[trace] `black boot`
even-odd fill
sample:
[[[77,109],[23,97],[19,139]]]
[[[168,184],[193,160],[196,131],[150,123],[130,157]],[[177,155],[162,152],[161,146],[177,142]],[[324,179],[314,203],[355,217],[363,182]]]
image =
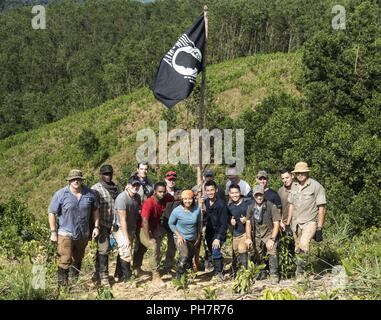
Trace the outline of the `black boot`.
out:
[[[92,276],[92,281],[94,282],[98,282],[100,280],[99,269],[99,254],[97,251],[95,259],[95,270]]]
[[[185,273],[187,268],[189,267],[188,264],[188,259],[185,257],[180,257],[177,264],[176,277],[176,279],[180,279],[184,273]]]
[[[70,266],[69,273],[69,277],[71,282],[74,283],[78,281],[79,274],[81,269],[81,262],[75,262]]]
[[[58,267],[58,286],[66,286],[68,283],[69,269],[64,269],[60,267]]]
[[[108,266],[109,258],[107,254],[106,255],[102,255],[100,253],[98,258],[99,260],[99,274],[102,286],[103,285],[110,286],[108,278],[109,277]]]
[[[222,281],[224,279],[223,274],[223,258],[219,259],[215,259],[213,260],[214,268],[214,278],[215,276],[217,280],[221,280]]]
[[[248,254],[246,253],[241,253],[238,258],[239,260],[239,264],[245,268],[247,271],[248,267]]]
[[[237,259],[238,261],[237,255],[233,253],[232,262],[231,268],[232,270],[232,275],[234,279],[236,275],[238,270],[237,265]]]
[[[126,283],[127,282],[131,280],[132,273],[131,268],[131,263],[126,261],[122,259],[120,259],[120,265],[122,276],[120,279],[122,281]]]
[[[269,258],[269,268],[271,281],[274,285],[275,284],[279,283],[278,264],[278,257],[276,256],[270,255]]]
[[[119,254],[118,255],[116,261],[116,266],[114,274],[114,278],[116,278],[121,279],[123,275],[122,273],[121,266],[121,260]]]

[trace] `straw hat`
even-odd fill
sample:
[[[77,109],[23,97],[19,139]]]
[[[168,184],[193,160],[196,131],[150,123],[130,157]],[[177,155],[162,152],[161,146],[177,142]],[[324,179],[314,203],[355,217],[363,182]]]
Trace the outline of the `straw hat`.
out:
[[[294,173],[298,173],[309,172],[311,171],[306,162],[299,162],[295,165],[295,169],[291,172]]]

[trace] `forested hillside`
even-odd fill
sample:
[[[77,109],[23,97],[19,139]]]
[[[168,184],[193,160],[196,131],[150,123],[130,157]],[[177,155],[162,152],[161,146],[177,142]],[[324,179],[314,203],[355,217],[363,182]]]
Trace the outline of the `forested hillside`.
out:
[[[321,281],[316,283],[308,277],[296,287],[289,280],[296,264],[284,249],[280,252],[281,272],[281,287],[292,291],[272,292],[280,288],[256,286],[256,293],[247,299],[380,299],[381,284],[381,31],[379,1],[349,1],[345,3],[346,13],[345,29],[336,30],[331,27],[331,6],[318,13],[329,2],[317,1],[295,8],[297,1],[211,1],[210,9],[211,21],[224,17],[218,24],[211,23],[210,64],[207,68],[206,115],[205,128],[245,129],[245,169],[241,176],[253,186],[258,169],[267,170],[270,176],[270,186],[275,189],[280,186],[279,170],[286,167],[293,168],[296,162],[305,161],[312,167],[311,175],[325,187],[327,196],[327,214],[323,242],[313,243],[309,263],[309,273]],[[111,291],[97,291],[88,284],[93,269],[95,244],[88,246],[83,268],[84,281],[68,293],[55,291],[56,270],[55,249],[50,241],[46,210],[54,191],[63,186],[69,169],[76,167],[83,170],[89,185],[97,181],[99,166],[106,161],[114,166],[116,180],[123,186],[136,165],[137,132],[145,127],[158,131],[159,120],[167,121],[169,130],[173,128],[191,129],[197,127],[197,112],[200,87],[198,83],[190,97],[171,110],[156,102],[147,85],[162,55],[201,10],[201,2],[176,1],[179,9],[172,11],[168,8],[174,1],[164,1],[144,6],[138,3],[130,4],[134,11],[117,10],[118,4],[102,7],[103,1],[88,1],[75,8],[69,1],[57,6],[55,19],[51,20],[52,28],[40,33],[10,33],[0,45],[12,48],[18,54],[8,54],[1,49],[1,71],[0,96],[2,107],[12,106],[12,112],[1,113],[1,125],[23,132],[19,117],[21,112],[32,115],[23,118],[27,120],[52,112],[49,121],[63,117],[60,121],[42,125],[46,119],[34,123],[38,128],[9,136],[0,142],[0,299],[25,299],[112,298]],[[229,280],[215,290],[198,282],[191,293],[185,288],[179,293],[179,284],[159,294],[159,298],[217,298],[237,299],[243,296],[231,290],[237,284]],[[196,169],[190,165],[169,165],[150,166],[149,175],[156,181],[162,180],[165,171],[174,168],[178,173],[178,187],[194,186]],[[155,294],[147,284],[137,281],[135,290],[113,287],[115,298],[152,298]],[[31,261],[47,267],[47,290],[31,290]],[[16,28],[21,21],[30,21],[23,8],[0,15],[2,32]],[[334,274],[337,264],[342,268],[345,278],[342,286],[329,287],[318,277]],[[267,17],[262,34],[248,18],[262,7],[260,18]],[[53,24],[64,16],[67,8],[75,18],[67,20],[67,31]],[[213,166],[218,184],[226,182],[225,166]],[[287,18],[303,7],[312,17],[305,20]],[[49,39],[49,47],[34,46],[37,40]],[[121,39],[120,28],[136,38]],[[231,254],[231,238],[226,244],[226,258]],[[129,25],[126,14],[140,22]],[[98,27],[97,16],[108,29]],[[107,9],[116,11],[106,20]],[[283,10],[271,11],[272,5]],[[319,18],[316,23],[310,23],[315,16]],[[19,45],[28,40],[29,45]],[[91,15],[85,16],[92,7]],[[300,23],[299,30],[294,23]]]
[[[75,1],[50,1],[46,11],[46,30],[34,30],[31,26],[31,6],[21,6],[0,15],[0,131],[0,139],[16,133],[32,129],[86,109],[95,107],[106,100],[125,94],[131,93],[134,89],[150,84],[160,59],[173,44],[177,38],[201,12],[204,2],[199,0],[164,0],[148,4],[125,0],[97,0]],[[285,1],[271,0],[208,0],[210,17],[209,64],[217,63],[228,59],[260,53],[283,52],[293,52],[299,48],[319,30],[330,28],[332,16],[331,10],[334,1],[296,0]]]

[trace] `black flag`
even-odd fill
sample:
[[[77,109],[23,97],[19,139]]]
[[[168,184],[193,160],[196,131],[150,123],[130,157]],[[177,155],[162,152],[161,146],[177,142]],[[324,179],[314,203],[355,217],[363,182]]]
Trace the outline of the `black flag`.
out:
[[[188,97],[192,91],[198,74],[203,68],[203,60],[205,41],[205,24],[204,17],[202,14],[194,23],[176,42],[172,49],[169,50],[162,59],[153,84],[151,88],[156,98],[168,107],[172,107],[180,101]]]

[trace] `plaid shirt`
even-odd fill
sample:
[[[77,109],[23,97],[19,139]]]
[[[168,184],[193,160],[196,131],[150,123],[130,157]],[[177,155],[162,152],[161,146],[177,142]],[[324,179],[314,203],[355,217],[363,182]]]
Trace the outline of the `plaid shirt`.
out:
[[[91,187],[99,202],[100,221],[100,225],[105,227],[107,228],[111,228],[112,226],[114,215],[114,209],[115,201],[111,196],[109,192],[104,188],[100,182],[99,182]],[[120,193],[119,186],[118,188],[118,193]]]

